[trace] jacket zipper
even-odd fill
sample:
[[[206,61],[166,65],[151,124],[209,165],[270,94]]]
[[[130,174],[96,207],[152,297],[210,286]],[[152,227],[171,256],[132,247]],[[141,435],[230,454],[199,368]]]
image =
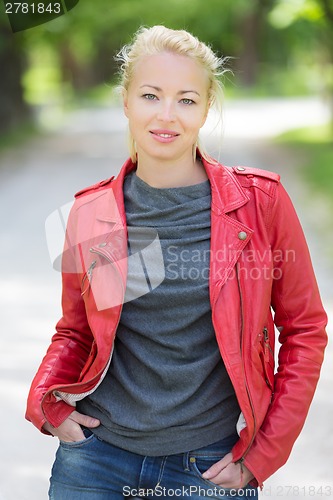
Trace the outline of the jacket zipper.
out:
[[[82,296],[86,293],[89,288],[92,278],[93,270],[95,267],[97,262],[95,259],[90,265],[82,280],[81,285],[81,289],[82,289],[86,280],[87,279],[88,279],[88,283],[85,289],[82,291],[81,296]]]
[[[264,342],[265,350],[265,360],[266,358],[266,352],[268,356],[269,351],[274,358],[274,354],[273,351],[269,342],[269,334],[268,329],[269,328],[265,327],[263,329]]]
[[[95,249],[94,247],[90,247],[90,252],[99,255],[107,260],[111,265],[115,267],[119,275],[120,275],[120,279],[123,295],[124,297],[125,292],[123,284],[121,277],[121,274],[116,264],[110,259],[108,255],[106,255],[103,251]],[[89,282],[91,282],[93,269],[95,268],[97,262],[95,259],[90,266],[88,270],[87,275]],[[123,304],[121,304],[121,306],[117,320],[117,322],[114,329],[116,333],[116,331],[118,327],[120,321],[122,309],[123,309]],[[102,375],[105,371],[106,367],[110,364],[113,353],[113,346],[111,352],[108,362],[104,368],[103,367]],[[101,382],[100,380],[99,383]]]
[[[98,250],[93,247],[91,249],[90,247],[90,252],[99,255],[107,260],[111,265],[115,267],[120,277],[121,287],[122,287],[123,297],[125,296],[125,291],[123,283],[121,278],[121,274],[115,262],[111,260],[109,256],[100,250]],[[91,269],[91,272],[89,276],[89,281],[91,281],[92,277],[92,272],[96,264],[96,261],[93,261],[89,269]],[[119,323],[121,314],[123,308],[123,304],[121,304],[120,313],[119,312],[118,322],[116,326],[117,327]]]
[[[117,270],[120,275],[120,272],[115,262],[111,260],[109,256],[101,250],[99,250],[93,247],[91,247],[90,250],[91,253],[94,253],[103,257],[104,258],[117,269]],[[93,261],[89,269],[92,268],[92,269],[95,267],[96,263],[96,261]],[[123,284],[122,284],[122,288],[124,292],[124,289]],[[122,281],[120,282],[122,283]],[[87,273],[88,275],[88,272]]]
[[[263,357],[262,361],[265,378],[266,383],[270,389],[272,394],[271,395],[271,399],[274,395],[273,390],[273,386],[271,382],[269,380],[268,372],[266,366],[269,362],[269,359],[271,355],[274,361],[274,353],[271,347],[269,340],[269,332],[267,327],[264,327],[263,330]]]
[[[97,262],[96,260],[91,263],[87,272],[83,278],[82,285],[88,277],[89,282],[91,282],[93,269],[95,268]],[[91,253],[95,253],[107,259],[109,263],[116,267],[118,273],[121,274],[117,268],[116,264],[106,255],[102,251],[97,250],[92,247],[90,250]],[[55,390],[54,388],[52,391],[47,391],[44,395],[41,402],[42,409],[43,411],[43,403],[45,399],[50,392],[55,393],[61,392],[62,387],[60,387]],[[119,313],[116,325],[114,330],[116,331],[120,321],[123,305],[122,303]],[[104,373],[106,368],[110,363],[112,357],[113,351],[113,347],[111,353],[111,354],[108,362],[103,369],[102,374]],[[124,294],[124,287],[121,279],[122,290]],[[91,382],[99,376],[96,375],[90,382]],[[83,295],[89,287],[88,285],[87,289],[80,294]],[[96,389],[96,385],[92,391],[88,393],[90,394]],[[79,385],[82,385],[82,381]],[[44,410],[43,412],[45,417]],[[67,393],[70,394],[72,393]]]
[[[245,384],[247,393],[251,408],[254,421],[254,428],[252,437],[250,442],[247,448],[240,459],[237,462],[241,464],[241,467],[243,467],[243,463],[245,458],[251,447],[255,437],[257,422],[256,424],[256,419],[253,402],[251,396],[246,378],[244,367],[244,362],[243,365],[243,371]],[[239,271],[239,265],[237,262],[236,266],[236,270],[237,280],[240,298],[241,318],[241,340],[240,344],[241,356],[243,360],[243,349],[244,341],[243,343],[244,325],[243,302],[242,291],[240,282]]]

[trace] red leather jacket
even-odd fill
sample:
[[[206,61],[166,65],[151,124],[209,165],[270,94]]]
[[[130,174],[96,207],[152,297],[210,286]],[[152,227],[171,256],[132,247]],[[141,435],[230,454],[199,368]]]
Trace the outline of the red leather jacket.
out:
[[[325,329],[327,318],[322,306],[307,247],[301,227],[291,202],[276,174],[256,169],[240,167],[229,168],[202,160],[211,184],[211,233],[210,296],[213,322],[220,351],[236,393],[242,413],[238,428],[240,436],[232,451],[234,461],[242,460],[260,484],[284,464],[303,425],[317,384],[327,339]],[[69,416],[76,401],[91,393],[101,381],[109,366],[126,283],[127,253],[126,219],[123,198],[123,179],[135,166],[129,159],[115,180],[110,179],[78,193],[68,221],[66,241],[62,258],[63,274],[63,317],[58,323],[51,344],[33,381],[28,399],[27,418],[41,429],[46,420],[56,428]],[[279,332],[278,370],[274,373],[274,324]]]

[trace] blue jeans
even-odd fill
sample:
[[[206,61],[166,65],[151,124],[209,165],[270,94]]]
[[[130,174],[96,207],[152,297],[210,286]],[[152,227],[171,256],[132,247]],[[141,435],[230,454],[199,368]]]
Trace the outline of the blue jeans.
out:
[[[50,500],[120,500],[136,498],[152,499],[165,498],[173,498],[197,500],[202,498],[217,499],[241,500],[258,499],[257,489],[249,486],[240,490],[223,488],[209,481],[202,478],[202,473],[228,453],[239,437],[231,436],[212,445],[189,452],[174,455],[154,457],[138,455],[109,444],[101,440],[89,431],[85,431],[87,438],[82,441],[71,443],[61,442],[58,449],[52,471],[49,494]]]

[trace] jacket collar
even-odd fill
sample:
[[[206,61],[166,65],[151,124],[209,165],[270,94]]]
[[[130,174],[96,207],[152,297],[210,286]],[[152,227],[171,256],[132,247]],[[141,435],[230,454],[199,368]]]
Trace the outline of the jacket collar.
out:
[[[126,226],[126,216],[124,203],[123,186],[125,177],[132,171],[135,170],[136,166],[129,158],[124,164],[120,171],[118,175],[114,180],[111,185],[112,188],[104,192],[108,195],[107,199],[107,203],[103,202],[101,206],[101,212],[98,213],[97,218],[102,221],[111,222],[121,225],[124,227]]]
[[[202,157],[201,160],[208,176],[211,185],[212,197],[212,210],[218,214],[231,212],[247,203],[249,199],[231,170],[213,160],[209,162]]]
[[[234,210],[242,206],[250,200],[239,183],[235,175],[226,167],[214,161],[209,162],[201,157],[201,160],[206,172],[211,185],[212,197],[212,210],[219,215],[223,213],[225,214]],[[136,169],[136,165],[129,158],[124,164],[119,174],[112,184],[112,190],[117,201],[119,213],[116,217],[116,222],[126,223],[125,214],[125,209],[123,199],[123,185],[125,177],[132,171]],[[108,216],[110,219],[110,211],[108,211]]]

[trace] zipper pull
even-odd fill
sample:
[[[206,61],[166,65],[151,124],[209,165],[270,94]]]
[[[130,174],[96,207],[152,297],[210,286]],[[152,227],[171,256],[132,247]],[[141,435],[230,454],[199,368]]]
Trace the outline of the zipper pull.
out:
[[[264,327],[263,331],[264,339],[264,358],[267,363],[269,360],[269,351],[270,347],[269,342],[269,336],[267,327]]]
[[[88,282],[85,288],[81,293],[81,296],[83,296],[87,291],[88,290],[91,283],[93,270],[95,268],[97,261],[95,260],[90,264],[89,268],[85,274],[82,281],[81,288],[82,288],[84,283],[88,278]]]
[[[93,270],[95,267],[97,262],[95,259],[91,264],[87,272],[87,276],[90,284],[92,277]]]

